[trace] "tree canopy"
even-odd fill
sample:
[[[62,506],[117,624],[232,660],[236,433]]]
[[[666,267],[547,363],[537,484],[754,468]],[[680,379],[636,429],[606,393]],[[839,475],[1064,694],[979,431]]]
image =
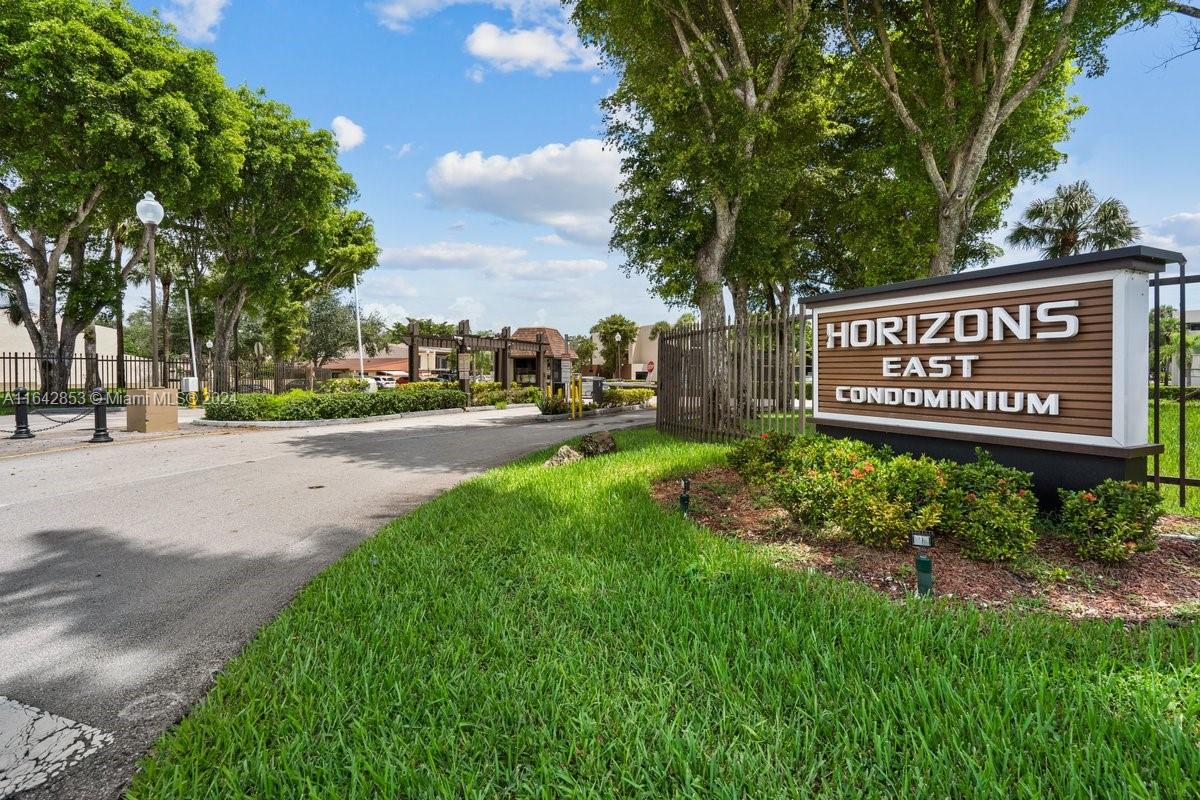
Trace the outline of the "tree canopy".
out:
[[[1113,197],[1100,200],[1087,181],[1078,181],[1057,187],[1053,196],[1037,200],[1030,204],[1006,239],[1008,243],[1018,247],[1037,248],[1045,258],[1059,258],[1080,253],[1113,248],[1131,244],[1141,233],[1141,229],[1136,225],[1124,203]]]

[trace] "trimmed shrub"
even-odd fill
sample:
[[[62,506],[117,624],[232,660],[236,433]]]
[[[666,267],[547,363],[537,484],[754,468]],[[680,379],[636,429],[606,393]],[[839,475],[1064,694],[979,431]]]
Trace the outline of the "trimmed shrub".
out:
[[[326,394],[297,390],[279,396],[255,394],[249,395],[237,395],[227,400],[210,402],[206,408],[206,419],[218,420],[251,421],[286,420],[340,419],[385,415],[406,412],[465,407],[466,397],[460,390],[440,386],[435,389],[383,390],[372,393],[343,392]]]
[[[769,478],[777,473],[787,465],[787,452],[792,447],[795,436],[773,432],[764,434],[759,437],[744,439],[734,446],[727,456],[727,460],[731,468],[738,472],[747,483],[756,484],[766,484]]]
[[[1158,395],[1160,400],[1169,401],[1178,401],[1182,392],[1182,387],[1175,385],[1160,385]],[[1200,400],[1200,387],[1188,386],[1185,395],[1186,399],[1190,401],[1196,400]],[[1152,400],[1154,397],[1154,388],[1152,384],[1149,387],[1149,395]]]
[[[1076,492],[1059,490],[1062,506],[1059,515],[1060,528],[1073,543],[1079,557],[1115,563],[1127,562],[1135,552],[1153,549],[1158,542],[1154,527],[1161,513],[1162,498],[1153,485],[1108,479],[1091,491]]]
[[[543,415],[556,415],[569,413],[570,409],[568,400],[561,391],[552,394],[543,396],[539,393],[537,401],[538,408]]]
[[[841,490],[835,499],[835,516],[839,525],[856,542],[877,547],[901,548],[908,544],[910,531],[937,528],[942,516],[942,501],[947,483],[942,463],[930,458],[899,455],[876,466],[875,461],[865,461],[850,470],[841,483]]]
[[[655,390],[648,388],[610,388],[604,390],[601,405],[605,407],[613,407],[642,404],[648,401],[655,396]]]
[[[944,501],[942,528],[960,540],[967,555],[973,558],[990,561],[1015,559],[1032,549],[1037,537],[1033,525],[1037,512],[1037,501],[1032,492],[1032,474],[1000,465],[983,448],[976,448],[976,462],[956,465],[948,471],[949,487]]]
[[[506,404],[523,403],[536,403],[539,393],[537,386],[514,386],[507,390],[500,388],[500,383],[484,382],[472,386],[471,401],[472,406],[479,406],[496,405],[502,402]],[[481,386],[486,387],[480,390]]]
[[[336,378],[323,381],[316,387],[316,391],[323,394],[336,393],[366,393],[368,390],[369,382],[365,379],[354,377],[347,377],[343,378]]]

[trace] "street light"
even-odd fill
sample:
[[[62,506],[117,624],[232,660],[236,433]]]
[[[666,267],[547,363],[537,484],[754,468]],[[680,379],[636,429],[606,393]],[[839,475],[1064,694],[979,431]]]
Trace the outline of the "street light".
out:
[[[622,337],[619,332],[615,334],[616,349],[615,356],[615,362],[614,381],[619,380],[620,376],[621,345]]]
[[[159,387],[159,364],[158,357],[159,347],[157,335],[157,305],[156,296],[155,241],[156,231],[164,216],[164,209],[151,192],[146,192],[143,198],[136,204],[136,212],[139,219],[146,227],[149,234],[148,249],[148,258],[150,315],[151,359],[151,382],[154,387]]]

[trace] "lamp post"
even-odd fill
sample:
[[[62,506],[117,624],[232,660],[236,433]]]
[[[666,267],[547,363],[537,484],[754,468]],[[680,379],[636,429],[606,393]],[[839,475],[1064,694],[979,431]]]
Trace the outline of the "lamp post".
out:
[[[621,348],[622,336],[618,331],[615,335],[616,348],[615,353],[615,360],[614,381],[619,380],[620,376]]]
[[[156,256],[155,245],[156,231],[164,216],[164,210],[161,204],[157,202],[152,192],[146,192],[143,198],[136,204],[136,212],[139,219],[146,227],[149,234],[147,259],[148,257],[150,318],[151,358],[151,382],[154,388],[159,387],[159,363],[158,358],[159,348],[157,332],[156,272],[155,263]]]

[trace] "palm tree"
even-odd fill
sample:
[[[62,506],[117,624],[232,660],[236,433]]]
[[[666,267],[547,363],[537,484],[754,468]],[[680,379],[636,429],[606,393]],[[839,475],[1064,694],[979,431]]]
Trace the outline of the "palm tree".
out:
[[[1057,258],[1127,245],[1141,235],[1141,229],[1134,223],[1126,206],[1114,197],[1100,200],[1085,180],[1058,187],[1052,197],[1037,200],[1030,204],[1017,224],[1007,238],[1009,245],[1027,248],[1039,248],[1045,258]]]

